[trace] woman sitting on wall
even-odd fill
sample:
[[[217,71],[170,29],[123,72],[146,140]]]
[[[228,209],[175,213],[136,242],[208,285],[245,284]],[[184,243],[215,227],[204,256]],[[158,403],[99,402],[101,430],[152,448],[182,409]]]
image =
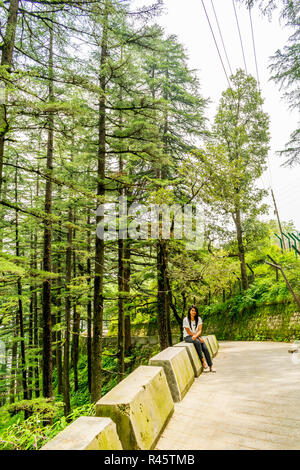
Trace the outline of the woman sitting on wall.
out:
[[[197,307],[193,305],[189,308],[187,317],[184,318],[183,323],[183,333],[184,341],[189,343],[193,343],[196,349],[205,370],[209,367],[211,372],[215,372],[210,354],[206,345],[204,341],[201,337],[202,330],[202,326],[203,322],[199,315]],[[203,356],[203,352],[206,359],[206,362]]]

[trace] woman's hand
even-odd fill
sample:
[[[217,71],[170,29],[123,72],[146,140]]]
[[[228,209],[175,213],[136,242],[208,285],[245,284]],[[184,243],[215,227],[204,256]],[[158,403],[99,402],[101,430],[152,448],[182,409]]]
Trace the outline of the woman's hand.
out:
[[[200,336],[199,334],[194,334],[192,337],[192,338],[195,342],[196,339],[200,339],[199,340],[202,344],[204,341]]]
[[[200,339],[198,340],[202,343],[204,343],[204,341],[200,336],[199,334],[194,334],[192,337],[192,338],[195,342],[196,339]]]

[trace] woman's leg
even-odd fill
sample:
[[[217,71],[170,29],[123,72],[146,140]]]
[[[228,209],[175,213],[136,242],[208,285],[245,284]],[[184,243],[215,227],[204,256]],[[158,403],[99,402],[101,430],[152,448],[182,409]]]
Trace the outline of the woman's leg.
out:
[[[203,357],[201,345],[200,341],[198,339],[194,340],[193,340],[191,336],[187,336],[189,337],[185,337],[184,340],[186,342],[194,344],[195,347],[199,357],[202,362],[203,358]]]
[[[205,342],[201,343],[200,342],[202,350],[205,356],[207,363],[209,367],[212,367],[213,364],[212,361],[209,351],[205,343]]]

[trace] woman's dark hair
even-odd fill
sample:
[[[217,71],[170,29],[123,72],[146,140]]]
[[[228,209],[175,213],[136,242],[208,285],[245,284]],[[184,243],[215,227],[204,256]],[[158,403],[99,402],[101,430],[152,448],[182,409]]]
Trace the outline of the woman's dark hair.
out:
[[[196,314],[194,319],[195,321],[196,327],[196,329],[198,325],[199,315],[198,308],[194,305],[193,305],[189,308],[188,313],[188,319],[190,327],[190,329],[192,329],[191,324],[191,317],[190,312],[193,308],[194,309],[196,310]]]

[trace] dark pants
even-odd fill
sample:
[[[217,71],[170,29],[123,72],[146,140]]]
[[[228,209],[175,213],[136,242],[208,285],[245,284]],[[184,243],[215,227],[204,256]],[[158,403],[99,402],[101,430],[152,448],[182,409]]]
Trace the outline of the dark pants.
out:
[[[205,343],[201,343],[199,339],[193,340],[191,336],[189,336],[184,338],[184,341],[189,343],[193,343],[200,359],[201,361],[203,357],[203,353],[204,353],[208,366],[211,367],[212,365],[212,360],[209,352],[207,347]]]

